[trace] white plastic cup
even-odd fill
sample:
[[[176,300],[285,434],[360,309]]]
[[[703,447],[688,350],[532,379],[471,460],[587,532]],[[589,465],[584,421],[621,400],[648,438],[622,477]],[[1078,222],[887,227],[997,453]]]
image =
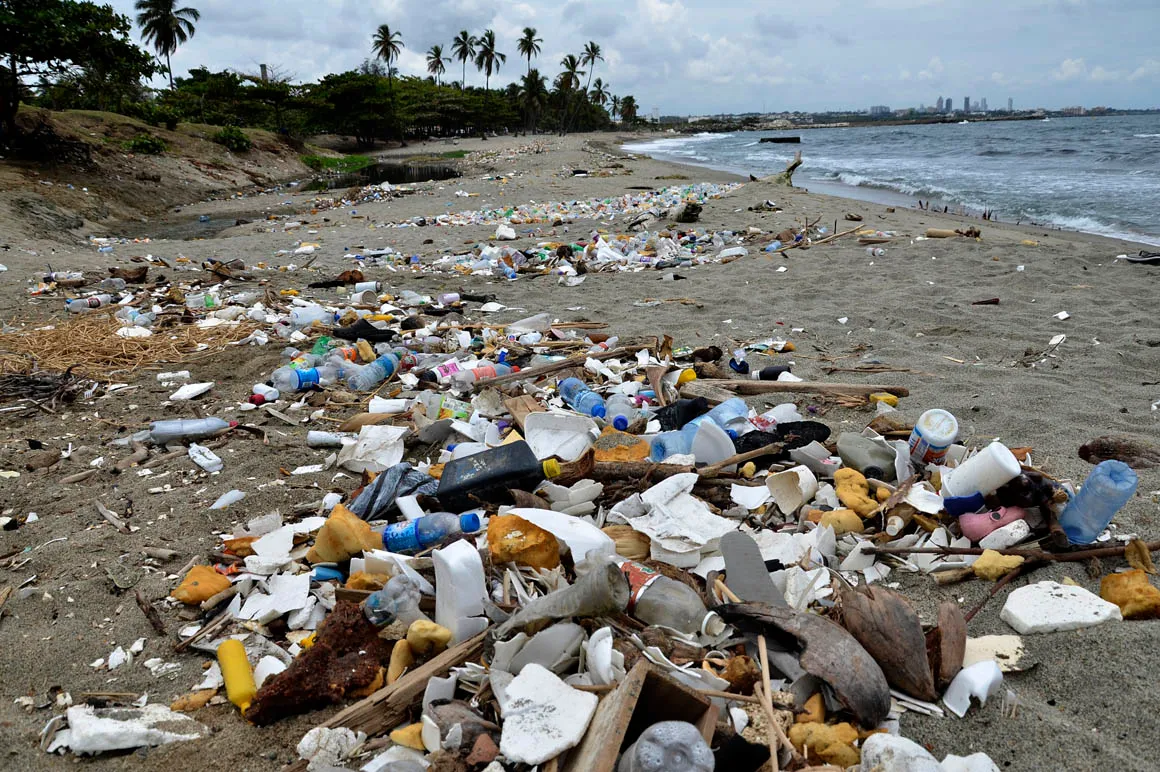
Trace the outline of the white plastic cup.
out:
[[[377,293],[380,288],[380,283],[376,281],[362,281],[354,284],[354,293],[368,292]]]
[[[791,515],[795,513],[806,503],[812,500],[818,490],[818,482],[816,476],[807,466],[799,465],[788,470],[771,475],[767,479],[767,486],[779,509],[786,515]]]
[[[984,495],[990,494],[1019,475],[1021,471],[1020,463],[1006,446],[999,442],[994,442],[952,470],[943,482],[943,497],[959,497],[970,496],[976,493]]]
[[[958,437],[959,427],[956,419],[950,412],[940,409],[932,409],[923,413],[915,424],[909,439],[909,450],[912,461],[919,466],[932,463],[939,464],[943,462],[950,447]]]

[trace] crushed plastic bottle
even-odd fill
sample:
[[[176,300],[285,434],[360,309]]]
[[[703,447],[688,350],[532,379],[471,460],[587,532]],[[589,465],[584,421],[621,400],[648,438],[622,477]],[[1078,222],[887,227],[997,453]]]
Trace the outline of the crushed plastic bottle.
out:
[[[428,515],[409,521],[387,525],[382,534],[384,549],[394,553],[407,554],[438,546],[460,535],[478,532],[481,526],[479,514],[469,513],[460,515],[445,512]]]
[[[349,388],[353,390],[363,392],[370,391],[394,375],[399,366],[399,357],[392,353],[379,356],[375,361],[363,366],[355,365],[349,368],[351,371],[346,381]]]
[[[640,411],[637,407],[634,399],[626,395],[617,393],[610,396],[606,401],[606,419],[616,430],[625,431],[632,422],[640,415]]]
[[[155,445],[163,446],[173,442],[204,439],[230,428],[232,424],[222,419],[213,417],[198,419],[171,419],[155,421],[150,424],[149,437]]]
[[[725,624],[716,613],[708,610],[696,592],[683,583],[665,577],[657,571],[634,561],[621,559],[617,561],[629,584],[630,594],[628,613],[646,624],[670,628],[686,634],[705,634],[711,636],[719,635],[725,629]]]
[[[69,313],[85,313],[103,307],[110,305],[112,301],[111,295],[105,294],[101,294],[67,301],[66,308]]]
[[[371,623],[381,627],[399,621],[408,626],[414,621],[428,618],[419,609],[421,594],[419,586],[408,576],[401,574],[391,578],[384,587],[368,596],[364,604],[364,614]]]

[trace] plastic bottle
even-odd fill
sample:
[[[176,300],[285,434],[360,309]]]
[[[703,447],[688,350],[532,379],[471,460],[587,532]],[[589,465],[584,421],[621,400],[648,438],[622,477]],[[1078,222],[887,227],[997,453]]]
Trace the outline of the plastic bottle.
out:
[[[695,424],[686,424],[684,428],[667,432],[663,432],[653,437],[650,444],[650,460],[658,464],[673,455],[687,455],[691,453],[693,441],[699,427]]]
[[[124,279],[111,277],[103,280],[97,284],[97,288],[101,290],[114,291],[120,291],[126,289],[127,283]]]
[[[257,691],[252,670],[242,642],[235,639],[228,639],[218,646],[217,657],[227,692],[228,699],[244,714],[250,705]]]
[[[909,439],[909,444],[911,459],[917,465],[932,464],[941,464],[950,446],[957,439],[959,428],[956,417],[946,410],[932,409],[924,412],[915,424]]]
[[[45,275],[43,280],[46,282],[56,282],[54,283],[84,281],[84,274],[80,271],[55,271]]]
[[[507,375],[520,369],[502,363],[497,365],[482,364],[478,367],[468,370],[461,370],[453,374],[451,380],[453,385],[461,390],[471,387],[476,381]]]
[[[1059,522],[1073,545],[1085,545],[1094,542],[1111,521],[1112,517],[1125,505],[1135,492],[1138,481],[1136,473],[1126,464],[1117,460],[1106,460],[1097,465],[1092,471],[1077,494],[1068,503],[1059,515]]]
[[[231,423],[219,418],[204,418],[200,419],[170,419],[151,422],[149,432],[150,438],[156,445],[165,445],[172,442],[187,440],[198,440],[212,436],[230,427]]]
[[[735,397],[718,405],[710,410],[704,415],[693,419],[690,423],[699,424],[705,421],[711,421],[726,431],[732,436],[739,436],[750,428],[748,418],[749,409],[743,399]]]
[[[452,293],[444,293],[439,295],[437,299],[440,305],[447,306],[453,305],[459,302],[461,298],[459,293],[450,292]]]
[[[534,490],[543,480],[558,476],[561,470],[558,462],[553,459],[541,462],[525,440],[505,445],[446,463],[436,495],[443,507],[455,511],[463,512],[478,504],[473,497],[486,502],[507,498],[509,489]]]
[[[209,309],[220,307],[220,300],[210,293],[197,293],[186,296],[186,307],[190,309],[198,309],[202,308]]]
[[[698,594],[686,585],[664,576],[655,570],[630,560],[624,560],[617,563],[629,583],[630,594],[627,612],[645,624],[667,627],[688,634],[704,633],[714,637],[723,631],[725,624],[715,612],[708,611]]]
[[[319,305],[315,304],[306,306],[292,308],[290,315],[290,322],[293,327],[299,328],[311,325],[316,321],[326,323],[333,323],[336,315]]]
[[[266,402],[272,402],[278,400],[281,395],[278,389],[263,383],[253,384],[252,394],[260,397]]]
[[[284,366],[275,370],[271,377],[271,384],[281,392],[289,393],[307,390],[315,386],[326,386],[334,384],[338,379],[340,371],[332,365],[325,365],[304,369],[297,369],[291,366]]]
[[[149,327],[156,318],[156,314],[149,312],[142,312],[136,309],[129,307],[124,307],[115,314],[116,318],[126,325],[131,325],[145,327]]]
[[[577,378],[567,378],[559,383],[559,393],[567,404],[576,412],[595,417],[604,418],[607,411],[604,399],[591,390],[584,382]]]
[[[951,471],[943,480],[943,496],[964,497],[977,493],[985,495],[993,492],[1019,475],[1022,470],[1019,462],[1008,448],[999,442],[993,442]]]
[[[73,313],[83,313],[109,305],[112,301],[112,297],[107,294],[101,294],[67,301],[66,307],[68,312]]]
[[[348,388],[358,391],[370,391],[392,376],[399,367],[399,357],[392,353],[380,356],[373,362],[361,367],[355,366],[347,379]]]
[[[640,414],[633,399],[623,394],[615,393],[606,400],[606,418],[614,428],[620,431],[625,431],[628,427]]]
[[[417,584],[405,575],[401,574],[391,578],[384,587],[368,596],[364,604],[364,612],[368,620],[377,626],[386,626],[398,620],[408,626],[414,621],[427,618],[419,609],[421,591]]]
[[[616,772],[714,772],[715,758],[711,749],[696,726],[686,721],[671,720],[658,722],[648,727],[621,757]]]
[[[365,281],[361,282],[355,283],[353,291],[356,293],[367,291],[378,293],[382,291],[382,286],[381,282],[375,281]]]
[[[867,477],[890,482],[896,478],[895,467],[895,455],[893,449],[882,447],[879,442],[852,432],[844,432],[839,435],[837,449],[844,465],[857,470]]]
[[[457,515],[447,512],[428,515],[414,520],[388,525],[382,534],[382,541],[385,549],[391,552],[404,554],[416,552],[443,544],[459,535],[478,532],[481,527],[480,516],[475,513]]]

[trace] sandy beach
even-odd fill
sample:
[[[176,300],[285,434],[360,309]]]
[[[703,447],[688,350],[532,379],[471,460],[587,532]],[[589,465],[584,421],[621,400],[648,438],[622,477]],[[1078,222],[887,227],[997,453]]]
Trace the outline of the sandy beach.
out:
[[[1160,328],[1154,307],[1160,268],[1114,260],[1143,246],[1089,235],[963,218],[821,195],[622,153],[627,137],[606,134],[433,142],[383,154],[402,157],[453,150],[486,151],[457,179],[414,185],[414,195],[311,212],[325,194],[286,189],[258,196],[199,202],[130,225],[139,233],[204,216],[255,220],[205,239],[120,245],[109,255],[76,240],[32,238],[12,219],[1,220],[0,316],[18,325],[64,315],[60,297],[31,298],[26,290],[45,269],[103,269],[147,253],[195,266],[209,258],[301,266],[303,257],[274,254],[306,240],[320,244],[310,271],[256,271],[271,290],[300,289],[305,297],[334,300],[334,290],[307,290],[305,285],[355,266],[351,253],[390,247],[428,262],[490,240],[496,224],[393,228],[373,226],[465,210],[598,199],[697,182],[746,183],[724,197],[707,202],[696,228],[754,233],[740,261],[676,269],[681,281],[662,281],[663,271],[590,273],[580,286],[566,287],[553,276],[508,280],[366,268],[389,292],[488,292],[508,308],[488,319],[502,323],[547,310],[560,319],[606,322],[618,336],[672,335],[675,346],[734,346],[771,337],[789,338],[798,350],[777,358],[806,380],[898,384],[911,390],[899,406],[908,420],[935,406],[955,413],[970,444],[998,438],[1013,446],[1032,446],[1034,463],[1058,478],[1082,481],[1091,467],[1076,454],[1080,444],[1108,433],[1155,441],[1160,421]],[[278,470],[322,462],[328,452],[305,447],[305,427],[267,425],[271,444],[258,452],[236,440],[223,453],[225,471],[195,480],[189,461],[174,462],[167,480],[128,474],[67,487],[58,481],[107,451],[105,443],[155,419],[218,413],[215,406],[234,405],[281,363],[279,340],[263,348],[234,348],[191,365],[195,380],[216,381],[213,393],[194,405],[159,407],[170,392],[148,371],[108,376],[140,388],[61,411],[0,418],[0,470],[22,470],[18,479],[0,479],[0,506],[9,517],[37,512],[38,521],[0,534],[1,585],[18,586],[35,576],[36,593],[9,601],[0,620],[0,734],[10,770],[60,769],[74,762],[39,751],[37,736],[53,710],[26,711],[12,700],[31,695],[39,704],[54,686],[71,693],[132,692],[165,704],[196,684],[207,658],[199,653],[174,654],[135,608],[133,590],[158,601],[175,585],[173,573],[192,558],[209,554],[235,523],[354,485],[322,476],[286,478]],[[1000,694],[962,719],[903,715],[903,734],[942,756],[985,751],[1003,770],[1155,770],[1154,738],[1160,737],[1160,698],[1155,687],[1154,649],[1160,621],[1127,621],[1079,631],[1025,637],[1032,669],[1007,677],[1013,710]],[[89,769],[277,769],[292,760],[301,735],[334,711],[314,713],[261,729],[246,724],[229,704],[202,709],[195,717],[215,730],[204,740],[83,762]],[[852,237],[773,256],[761,252],[776,233],[805,219],[845,231],[847,212],[863,216],[862,225],[896,234],[878,257]],[[928,621],[946,598],[971,608],[991,590],[990,582],[937,587],[929,577],[894,571],[890,578]],[[1116,519],[1117,533],[1160,539],[1160,469],[1141,470],[1138,493]],[[621,220],[519,226],[514,246],[624,232]],[[140,665],[108,673],[88,664],[141,637],[149,641],[141,658],[162,657],[181,669],[157,679]],[[1098,594],[1100,577],[1124,563],[1108,559],[1100,566],[1054,563],[1012,583],[1069,578]],[[799,407],[815,406],[834,432],[864,428],[874,414],[797,397]],[[24,472],[29,437],[76,453],[48,471]],[[1005,591],[990,602],[968,627],[971,636],[1011,633],[999,616]],[[107,527],[92,501],[132,503],[132,535]],[[982,238],[918,239],[928,228],[979,227]],[[165,565],[142,567],[141,547],[165,546],[181,555]],[[244,503],[219,514],[207,505],[231,487],[248,491]],[[118,589],[109,576],[117,568],[135,576],[132,590]],[[293,215],[304,227],[287,233],[283,220],[259,220],[259,215]],[[767,200],[782,208],[778,213],[749,210]],[[84,233],[107,236],[110,227],[87,224]],[[160,495],[146,492],[163,481],[173,488]],[[162,272],[184,281],[204,273]],[[179,625],[176,614],[162,613],[171,631]],[[758,409],[783,400],[748,399]],[[1067,338],[1045,355],[1055,335]]]

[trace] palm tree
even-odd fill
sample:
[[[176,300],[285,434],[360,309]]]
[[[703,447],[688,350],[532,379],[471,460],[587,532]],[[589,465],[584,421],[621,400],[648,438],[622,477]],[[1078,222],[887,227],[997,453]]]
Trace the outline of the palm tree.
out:
[[[564,70],[557,79],[564,98],[564,115],[561,125],[561,133],[567,133],[571,122],[569,116],[572,100],[571,93],[579,87],[580,79],[585,73],[579,68],[582,67],[580,58],[573,54],[568,54],[562,58],[560,65]]]
[[[446,72],[445,63],[453,61],[448,57],[443,57],[443,46],[439,45],[433,45],[427,53],[427,71],[435,77],[436,85],[439,85],[439,77]]]
[[[523,35],[518,42],[518,49],[520,54],[528,59],[528,71],[529,75],[531,71],[531,60],[534,56],[538,56],[542,50],[539,44],[543,42],[542,39],[536,37],[537,32],[536,28],[526,27],[523,30]]]
[[[388,24],[382,24],[378,28],[373,38],[372,53],[385,62],[388,70],[388,78],[393,86],[393,72],[392,64],[399,56],[404,46],[400,33],[391,30]]]
[[[630,124],[636,120],[637,106],[634,96],[628,95],[621,100],[620,113],[622,122]]]
[[[498,51],[494,30],[485,30],[478,42],[479,47],[476,53],[475,62],[476,67],[485,73],[485,90],[489,88],[490,76],[498,72],[502,64],[506,62],[506,55]]]
[[[195,29],[193,22],[200,21],[200,12],[192,7],[176,8],[176,0],[137,0],[134,7],[138,11],[137,24],[141,27],[143,40],[154,47],[158,54],[165,56],[171,89],[175,88],[171,64],[171,55],[194,35]]]
[[[527,131],[533,131],[538,118],[547,103],[549,95],[546,85],[546,77],[541,75],[538,69],[530,69],[526,75],[521,78],[518,94],[519,103],[524,107],[527,118]]]
[[[622,108],[620,96],[611,96],[611,116],[615,119],[620,113]]]
[[[585,47],[581,59],[582,64],[589,67],[589,75],[588,88],[591,88],[592,79],[597,61],[604,61],[600,45],[593,41],[589,41]]]
[[[592,102],[603,107],[609,100],[610,93],[606,84],[598,77],[591,87],[589,95]]]
[[[478,40],[466,30],[462,30],[453,42],[452,51],[455,58],[462,62],[463,66],[463,78],[460,85],[462,91],[465,87],[466,79],[466,63],[475,56],[476,48]]]

